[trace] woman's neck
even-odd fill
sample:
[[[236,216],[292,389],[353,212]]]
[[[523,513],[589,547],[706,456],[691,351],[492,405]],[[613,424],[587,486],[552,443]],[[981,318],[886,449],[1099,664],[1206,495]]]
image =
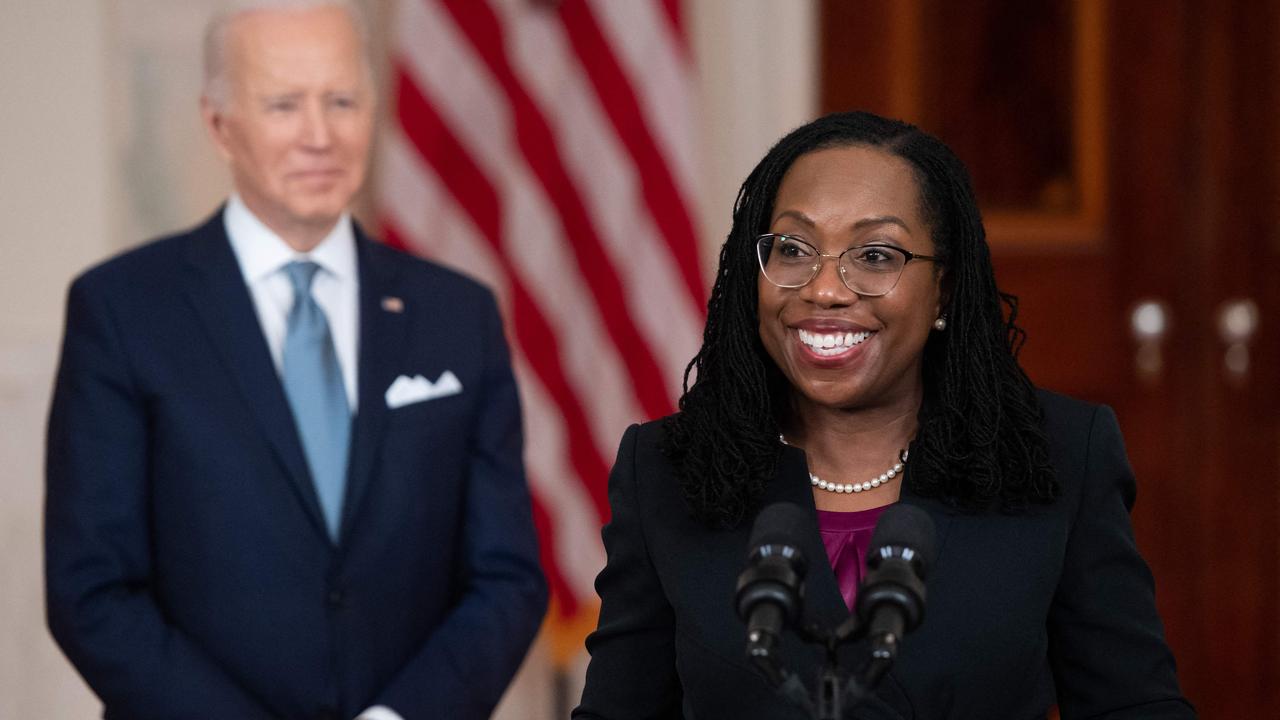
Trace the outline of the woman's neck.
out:
[[[857,410],[825,408],[799,403],[793,404],[793,416],[785,435],[787,442],[804,450],[810,473],[832,483],[852,483],[866,481],[883,473],[898,461],[900,451],[906,448],[918,430],[919,401]],[[836,493],[815,489],[815,501],[821,510],[859,510],[896,502],[901,486],[900,478],[865,493]]]

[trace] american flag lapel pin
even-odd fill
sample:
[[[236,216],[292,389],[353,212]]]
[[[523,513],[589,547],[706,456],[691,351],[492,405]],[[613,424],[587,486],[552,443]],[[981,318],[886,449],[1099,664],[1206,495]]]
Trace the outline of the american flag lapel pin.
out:
[[[394,313],[402,313],[404,309],[404,303],[401,298],[393,296],[384,296],[381,301],[381,306],[384,311]]]

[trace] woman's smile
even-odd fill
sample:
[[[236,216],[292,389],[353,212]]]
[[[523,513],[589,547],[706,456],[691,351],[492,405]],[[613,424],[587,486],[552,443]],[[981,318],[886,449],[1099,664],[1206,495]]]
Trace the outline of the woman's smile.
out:
[[[794,328],[792,333],[796,351],[799,357],[820,368],[832,369],[846,366],[864,354],[875,335],[875,331],[857,326],[832,326],[826,322],[821,324],[803,324]]]

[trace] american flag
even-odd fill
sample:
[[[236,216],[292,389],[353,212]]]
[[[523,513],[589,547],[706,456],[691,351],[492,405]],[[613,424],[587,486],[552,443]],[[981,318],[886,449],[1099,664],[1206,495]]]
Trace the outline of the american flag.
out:
[[[605,563],[598,530],[608,518],[607,475],[624,427],[673,412],[685,366],[697,349],[704,319],[705,291],[694,221],[694,139],[691,60],[681,27],[680,0],[400,0],[393,28],[391,86],[394,99],[391,128],[384,137],[378,164],[377,203],[384,237],[391,244],[459,269],[493,287],[502,304],[524,411],[527,468],[533,491],[545,569],[554,592],[548,627],[554,657],[563,662],[576,652],[597,614],[593,577]]]

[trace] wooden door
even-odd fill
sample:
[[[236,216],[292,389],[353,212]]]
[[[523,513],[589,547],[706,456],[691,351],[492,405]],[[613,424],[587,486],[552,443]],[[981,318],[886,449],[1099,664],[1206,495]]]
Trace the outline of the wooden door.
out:
[[[983,209],[1001,287],[1021,297],[1020,323],[1029,331],[1022,362],[1037,384],[1115,407],[1140,486],[1133,519],[1140,546],[1156,575],[1158,602],[1184,691],[1206,718],[1250,717],[1280,704],[1280,212],[1280,13],[1276,3],[1146,2],[979,0],[823,0],[821,57],[823,111],[863,108],[909,120],[942,137],[970,167]]]

